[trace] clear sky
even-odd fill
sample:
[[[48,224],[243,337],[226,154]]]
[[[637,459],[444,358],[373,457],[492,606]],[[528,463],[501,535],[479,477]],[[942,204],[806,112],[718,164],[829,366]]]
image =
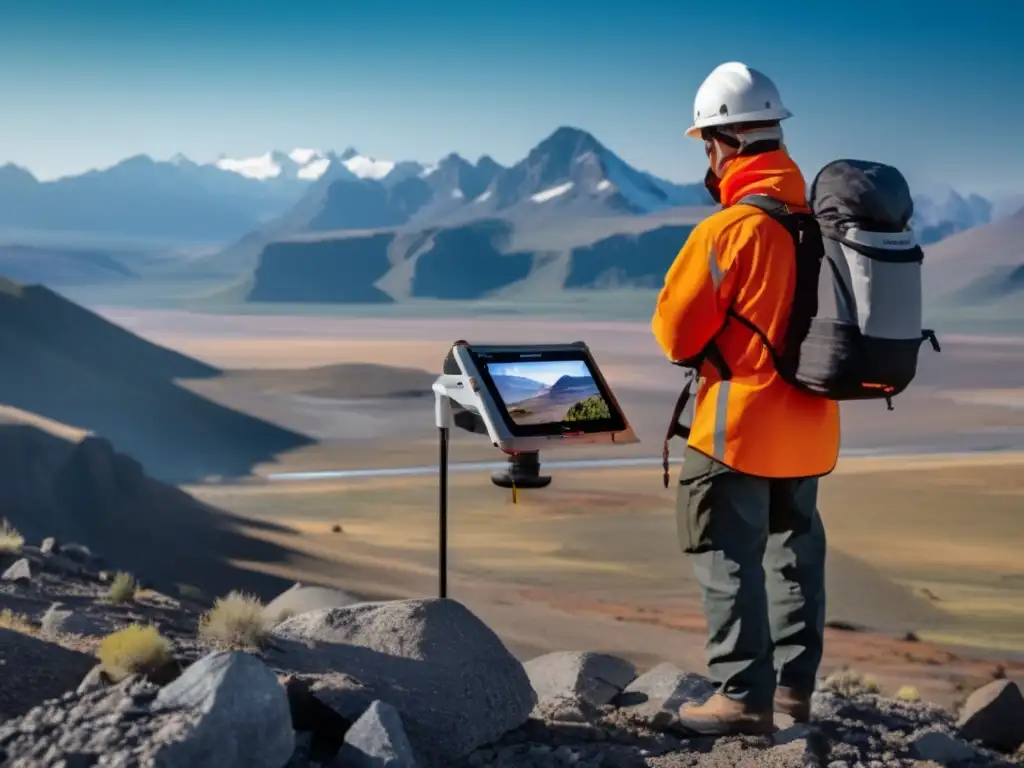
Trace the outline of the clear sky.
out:
[[[540,361],[536,362],[512,363],[492,363],[488,365],[488,369],[493,375],[514,376],[528,378],[542,383],[549,386],[553,384],[563,376],[584,377],[591,377],[592,375],[583,361],[561,361],[551,362]]]
[[[340,150],[350,145],[378,158],[434,161],[452,150],[474,159],[486,152],[502,163],[513,163],[560,124],[586,128],[631,164],[676,181],[695,181],[703,175],[705,161],[699,144],[684,137],[696,88],[715,64],[741,60],[772,75],[794,117],[786,123],[788,145],[809,176],[835,156],[852,156],[896,163],[915,184],[945,184],[983,192],[1020,191],[1024,184],[1024,1],[1014,0],[849,2],[726,0],[714,3],[677,0],[517,0],[505,3],[470,0],[377,0],[318,2],[306,0],[0,0],[0,161],[15,161],[45,179],[103,166],[140,152],[165,160],[179,151],[199,161],[304,146]]]

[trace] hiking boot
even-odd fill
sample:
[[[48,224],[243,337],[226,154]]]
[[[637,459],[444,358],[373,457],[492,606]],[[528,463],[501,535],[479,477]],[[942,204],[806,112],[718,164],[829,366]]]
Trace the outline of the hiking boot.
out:
[[[805,693],[789,687],[778,686],[774,698],[774,711],[792,717],[796,723],[806,723],[810,721],[811,705],[811,693]]]
[[[713,736],[767,734],[774,732],[773,712],[769,710],[754,710],[744,703],[716,693],[703,704],[687,704],[680,708],[677,725],[686,730],[700,735]]]

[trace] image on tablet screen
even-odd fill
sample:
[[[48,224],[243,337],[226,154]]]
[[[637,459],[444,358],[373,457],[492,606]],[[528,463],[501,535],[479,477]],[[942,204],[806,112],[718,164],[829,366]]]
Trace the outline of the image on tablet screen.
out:
[[[602,420],[611,418],[610,410],[585,362],[581,360],[560,361],[519,361],[487,364],[487,369],[510,417],[518,425],[525,425]]]

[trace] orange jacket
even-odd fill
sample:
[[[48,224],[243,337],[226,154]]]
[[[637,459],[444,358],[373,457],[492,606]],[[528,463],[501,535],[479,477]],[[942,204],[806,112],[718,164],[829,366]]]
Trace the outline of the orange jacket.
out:
[[[729,163],[721,180],[722,209],[697,225],[667,273],[652,321],[653,333],[669,360],[681,360],[698,355],[721,328],[716,343],[733,376],[724,382],[712,364],[703,363],[688,445],[742,473],[773,478],[820,476],[834,469],[839,449],[839,405],[835,401],[802,393],[779,378],[763,342],[747,327],[726,315],[729,308],[759,327],[778,349],[785,331],[795,280],[794,244],[783,226],[755,207],[734,204],[748,194],[766,194],[804,212],[806,183],[799,169],[783,149],[762,154],[736,157]]]

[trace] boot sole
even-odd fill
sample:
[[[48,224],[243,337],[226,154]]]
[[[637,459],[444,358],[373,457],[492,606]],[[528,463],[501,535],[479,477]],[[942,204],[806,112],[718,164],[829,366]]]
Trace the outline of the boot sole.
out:
[[[739,724],[725,721],[705,720],[688,720],[677,716],[673,724],[675,728],[684,733],[701,736],[730,736],[753,735],[772,735],[776,730],[773,723],[761,724],[749,723]]]

